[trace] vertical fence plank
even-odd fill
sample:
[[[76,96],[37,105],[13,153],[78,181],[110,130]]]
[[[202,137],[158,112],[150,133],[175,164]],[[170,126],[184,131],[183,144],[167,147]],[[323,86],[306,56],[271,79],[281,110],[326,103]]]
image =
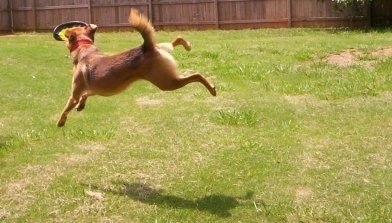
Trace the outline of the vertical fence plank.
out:
[[[288,27],[292,27],[292,0],[287,0],[287,15],[288,23]]]
[[[37,31],[37,19],[36,4],[36,0],[32,0],[32,8],[33,16],[32,14],[33,18],[33,31]]]
[[[371,10],[372,19],[370,22],[372,26],[380,27],[381,26],[391,27],[392,25],[392,1],[390,0],[375,0],[371,3],[370,12]]]
[[[215,26],[218,30],[220,27],[219,12],[219,0],[214,0],[214,5],[215,21]]]
[[[13,34],[14,30],[13,19],[13,7],[12,0],[9,0],[8,2],[8,6],[9,14],[8,12],[9,18],[9,24],[10,30]]]
[[[0,2],[0,32],[9,32],[11,29],[10,24],[11,26],[10,19],[10,9],[9,11],[10,2],[7,0],[6,1]]]
[[[150,20],[153,24],[154,21],[154,17],[153,10],[152,0],[148,0],[148,14],[150,18]]]
[[[91,4],[91,0],[87,0],[87,4],[88,16],[88,23],[91,23],[89,24],[93,23],[92,20],[92,13]]]

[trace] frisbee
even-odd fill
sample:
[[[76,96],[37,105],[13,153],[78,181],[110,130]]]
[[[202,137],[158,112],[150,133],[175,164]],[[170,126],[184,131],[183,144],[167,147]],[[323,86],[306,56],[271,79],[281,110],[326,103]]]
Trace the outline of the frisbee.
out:
[[[83,27],[88,26],[88,23],[83,22],[79,21],[73,21],[69,22],[63,23],[55,27],[53,31],[53,36],[55,40],[60,41],[64,41],[66,40],[65,33],[66,29],[69,28],[80,26]]]

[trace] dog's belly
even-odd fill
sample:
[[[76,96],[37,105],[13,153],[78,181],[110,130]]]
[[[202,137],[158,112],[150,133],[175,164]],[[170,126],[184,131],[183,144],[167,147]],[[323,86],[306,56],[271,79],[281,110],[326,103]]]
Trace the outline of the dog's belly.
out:
[[[96,94],[104,96],[109,96],[117,94],[129,87],[132,83],[139,79],[140,78],[137,78],[133,75],[128,73],[114,72],[103,73],[90,73],[90,75],[89,86],[90,90]]]
[[[88,84],[90,90],[95,94],[106,96],[110,96],[118,93],[126,89],[130,84],[139,79],[141,79],[141,77],[146,70],[140,63],[142,55],[136,52],[135,52],[130,57],[129,51],[118,55],[105,57],[95,58],[91,58],[86,64],[87,69],[86,70],[85,78]]]

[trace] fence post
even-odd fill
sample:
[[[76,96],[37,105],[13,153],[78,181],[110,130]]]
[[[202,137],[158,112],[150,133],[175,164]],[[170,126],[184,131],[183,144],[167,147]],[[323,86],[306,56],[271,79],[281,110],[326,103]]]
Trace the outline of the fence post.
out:
[[[87,8],[88,12],[88,23],[91,24],[92,22],[92,13],[91,4],[91,0],[87,0],[87,4],[88,10]]]
[[[33,31],[36,32],[37,30],[37,23],[36,8],[36,1],[34,0],[32,0],[32,4],[33,20]]]
[[[150,22],[153,24],[154,24],[154,20],[153,17],[154,19],[153,13],[152,0],[148,0],[148,12],[149,10],[148,14],[150,18]]]
[[[8,6],[9,22],[9,26],[11,33],[14,33],[14,26],[13,11],[12,0],[8,0]]]
[[[215,21],[216,19],[215,24],[216,28],[218,29],[220,28],[219,13],[219,0],[214,0],[215,16]]]
[[[288,27],[290,27],[291,29],[292,25],[292,0],[287,0],[287,13],[288,23]]]
[[[374,1],[371,1],[369,6],[368,11],[369,21],[370,27],[373,27],[374,25],[373,16],[374,16],[373,12],[374,6]]]

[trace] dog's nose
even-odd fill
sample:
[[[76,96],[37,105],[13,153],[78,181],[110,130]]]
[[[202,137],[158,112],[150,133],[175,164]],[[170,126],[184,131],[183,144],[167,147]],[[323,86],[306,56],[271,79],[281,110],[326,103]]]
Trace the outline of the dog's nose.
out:
[[[98,26],[94,24],[90,24],[88,25],[92,28],[91,29],[95,30],[99,27]]]

